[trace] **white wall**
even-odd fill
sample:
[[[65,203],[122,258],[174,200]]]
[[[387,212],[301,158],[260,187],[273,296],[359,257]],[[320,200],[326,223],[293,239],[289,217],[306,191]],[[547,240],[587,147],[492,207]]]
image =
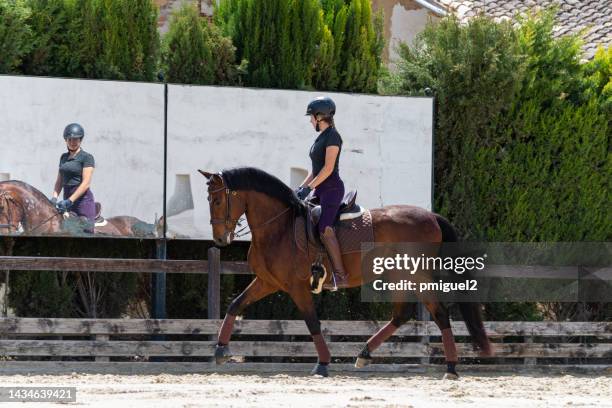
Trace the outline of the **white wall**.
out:
[[[48,195],[52,192],[60,156],[66,149],[61,135],[66,124],[77,121],[84,126],[86,133],[83,148],[95,155],[96,167],[92,187],[96,199],[103,203],[105,216],[132,215],[150,223],[162,213],[163,185],[163,86],[158,84],[43,78],[0,76],[0,173],[9,173],[11,178],[28,182]],[[292,185],[301,169],[310,170],[309,149],[316,135],[304,113],[307,103],[320,93],[280,90],[169,85],[168,160],[168,208],[173,210],[168,222],[170,235],[204,239],[211,238],[205,180],[197,171],[198,167],[211,172],[242,165],[260,167]],[[385,97],[368,95],[328,93],[337,103],[336,125],[344,140],[339,170],[347,189],[358,189],[358,202],[370,208],[401,203],[431,208],[432,102],[430,98]]]
[[[135,216],[148,223],[154,223],[156,214],[162,216],[163,203],[163,86],[158,84],[29,77],[0,76],[0,173],[10,173],[10,178],[25,181],[50,196],[58,173],[59,158],[66,148],[62,135],[64,128],[68,123],[77,122],[83,126],[86,134],[82,147],[95,156],[96,166],[91,189],[97,201],[101,202],[105,216],[128,215]]]
[[[198,168],[209,171],[216,171],[235,166],[255,166],[275,175],[290,185],[296,168],[310,170],[309,149],[316,135],[304,113],[308,102],[320,93],[293,91],[219,87],[171,86],[169,92],[169,113],[168,190],[171,195],[176,174],[190,174],[194,209],[169,218],[170,232],[201,238],[210,238],[209,211],[206,195],[205,179],[196,172]],[[347,189],[358,189],[358,202],[370,208],[391,204],[407,203],[431,208],[432,102],[431,98],[414,98],[328,93],[337,104],[336,125],[344,140],[340,164],[340,173]]]

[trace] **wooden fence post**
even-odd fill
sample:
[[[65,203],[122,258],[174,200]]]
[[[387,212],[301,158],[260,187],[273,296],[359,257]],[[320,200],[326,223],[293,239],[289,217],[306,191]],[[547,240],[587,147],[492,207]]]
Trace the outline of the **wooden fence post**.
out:
[[[95,336],[94,334],[95,341],[109,341],[110,337],[108,334],[96,334]],[[109,362],[110,360],[108,356],[96,356],[95,359],[96,362]]]
[[[537,361],[537,358],[535,357],[528,357],[524,358],[524,364],[527,365],[536,365]],[[528,344],[533,344],[533,337],[531,336],[525,336],[524,339],[525,343]]]
[[[208,319],[220,319],[220,271],[221,267],[220,258],[220,250],[215,247],[208,248]]]

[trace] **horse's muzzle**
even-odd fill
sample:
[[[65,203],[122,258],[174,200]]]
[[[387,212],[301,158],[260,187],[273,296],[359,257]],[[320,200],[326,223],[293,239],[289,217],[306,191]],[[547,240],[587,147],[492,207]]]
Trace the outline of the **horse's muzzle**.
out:
[[[224,247],[229,245],[233,242],[234,235],[233,231],[225,231],[222,237],[215,237],[214,240],[215,244],[220,247]]]

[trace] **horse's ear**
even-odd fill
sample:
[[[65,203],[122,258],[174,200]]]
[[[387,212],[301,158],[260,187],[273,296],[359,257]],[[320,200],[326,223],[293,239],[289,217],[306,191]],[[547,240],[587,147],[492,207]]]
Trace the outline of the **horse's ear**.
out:
[[[198,169],[198,172],[202,174],[202,175],[208,179],[209,179],[215,174],[211,173]]]

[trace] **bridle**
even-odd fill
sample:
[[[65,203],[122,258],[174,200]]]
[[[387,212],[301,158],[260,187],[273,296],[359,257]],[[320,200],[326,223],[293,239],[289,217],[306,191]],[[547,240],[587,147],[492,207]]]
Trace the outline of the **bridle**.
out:
[[[0,200],[3,200],[5,205],[3,207],[4,211],[6,211],[7,219],[7,224],[0,224],[0,228],[7,228],[10,234],[13,229],[17,231],[19,230],[19,226],[9,222],[13,219],[13,214],[9,203],[13,203],[15,205],[19,205],[10,194],[6,191],[2,191],[0,194]]]
[[[3,199],[5,203],[5,207],[7,214],[8,222],[12,219],[12,214],[11,207],[8,205],[10,201],[17,206],[22,206],[6,191],[2,191],[0,194],[0,199]],[[40,227],[45,224],[53,218],[62,214],[54,213],[49,217],[44,220],[32,228],[28,229],[28,233],[31,233]],[[18,231],[19,229],[18,225],[8,223],[6,224],[0,224],[0,228],[7,228],[10,234],[12,229]],[[25,213],[23,206],[22,208],[23,215]]]
[[[225,224],[226,228],[240,221],[240,219],[232,219],[230,215],[231,215],[231,196],[237,196],[237,191],[231,190],[223,186],[219,188],[212,191],[209,191],[208,200],[210,202],[213,194],[223,190],[225,190],[226,203],[225,218],[215,218],[211,217],[210,223],[211,225],[218,224]]]
[[[242,217],[235,219],[231,219],[231,197],[240,198],[237,191],[222,186],[214,190],[208,192],[208,200],[210,203],[213,194],[225,190],[226,205],[224,218],[215,218],[211,217],[210,222],[211,225],[218,224],[224,224],[228,228],[235,224],[240,226]],[[291,209],[289,205],[286,209],[272,217],[260,225],[251,227],[249,230],[243,233],[243,231],[250,227],[247,225],[243,227],[238,231],[234,233],[234,237],[240,237],[248,234],[253,230],[263,227],[273,222]],[[218,176],[223,180],[219,172]]]

